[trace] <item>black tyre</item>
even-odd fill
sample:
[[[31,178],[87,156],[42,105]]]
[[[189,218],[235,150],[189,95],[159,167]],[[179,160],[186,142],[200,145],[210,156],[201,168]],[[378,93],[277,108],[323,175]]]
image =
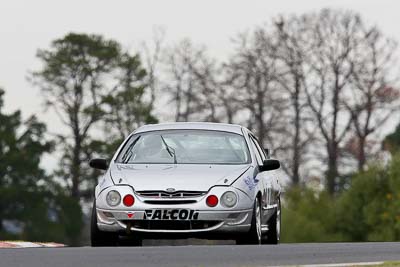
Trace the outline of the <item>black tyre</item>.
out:
[[[251,245],[249,244],[257,245],[261,244],[262,233],[261,232],[261,207],[260,200],[257,198],[254,203],[254,204],[251,223],[251,227],[248,233],[244,236],[237,239],[236,240],[236,244],[239,245],[244,245],[246,244]]]
[[[280,198],[278,198],[277,208],[273,216],[269,219],[268,224],[268,232],[267,232],[265,237],[263,237],[262,242],[264,244],[275,244],[275,245],[279,243],[281,231],[281,205]]]
[[[96,206],[95,201],[94,200],[92,211],[91,220],[91,246],[94,247],[115,246],[118,244],[118,234],[110,232],[105,232],[98,229],[97,223]]]

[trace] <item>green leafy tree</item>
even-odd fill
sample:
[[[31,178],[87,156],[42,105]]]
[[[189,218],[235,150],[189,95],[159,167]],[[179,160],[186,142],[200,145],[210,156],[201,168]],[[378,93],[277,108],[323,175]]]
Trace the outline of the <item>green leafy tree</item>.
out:
[[[150,88],[146,81],[147,72],[141,65],[140,59],[138,55],[131,55],[124,53],[120,58],[118,65],[118,73],[117,77],[118,85],[114,92],[104,99],[105,109],[104,123],[107,140],[113,140],[107,148],[107,154],[111,155],[119,144],[135,129],[145,124],[156,123],[159,121],[152,115],[152,104]]]
[[[104,39],[102,36],[70,33],[64,37],[53,41],[50,48],[46,50],[39,50],[37,54],[43,65],[39,71],[33,73],[33,82],[41,88],[47,106],[53,109],[57,114],[61,122],[66,126],[69,131],[59,136],[63,155],[58,175],[66,179],[70,188],[71,195],[78,200],[81,196],[82,183],[87,181],[88,169],[85,163],[88,159],[86,151],[91,142],[90,131],[102,116],[102,100],[113,90],[113,86],[108,83],[117,64],[121,48],[116,41]],[[88,184],[85,189],[91,189],[92,185]]]
[[[45,139],[46,127],[33,116],[25,121],[22,120],[20,111],[16,111],[10,114],[6,114],[2,111],[4,91],[0,90],[0,240],[5,238],[32,240],[65,242],[75,244],[81,228],[81,212],[78,202],[67,197],[63,191],[53,183],[51,179],[40,166],[40,162],[44,154],[52,151],[53,143]]]
[[[336,221],[334,212],[335,208],[335,203],[333,197],[329,195],[326,191],[320,192],[314,192],[313,190],[300,187],[293,187],[285,194],[284,201],[284,208],[282,214],[282,242],[326,242],[339,241],[343,239],[341,233],[336,231],[334,227]]]
[[[43,67],[32,75],[33,81],[41,88],[48,107],[52,108],[69,131],[59,135],[60,139],[59,146],[63,154],[60,164],[61,167],[55,175],[65,178],[72,196],[77,199],[84,197],[90,199],[99,173],[88,168],[87,161],[95,155],[110,157],[117,147],[126,136],[136,128],[145,123],[157,122],[155,117],[151,115],[154,99],[146,82],[147,74],[141,63],[139,56],[130,54],[122,50],[120,44],[114,40],[106,39],[99,35],[91,35],[70,33],[64,37],[53,41],[50,48],[46,50],[39,50],[37,56],[43,62]],[[104,129],[100,138],[94,138],[92,132],[100,129]]]
[[[372,166],[366,171],[358,173],[353,179],[350,189],[342,195],[338,202],[338,205],[336,217],[338,221],[337,228],[349,241],[391,241],[400,240],[400,155],[396,155],[387,167],[378,165]]]
[[[357,173],[352,177],[350,187],[339,196],[335,197],[331,196],[324,191],[318,192],[302,188],[292,188],[285,194],[283,216],[283,230],[282,241],[287,242],[316,242],[339,241],[361,242],[370,241],[400,241],[400,154],[396,154],[388,166],[382,165],[369,166],[368,170]]]
[[[383,148],[389,151],[393,154],[394,154],[399,151],[400,151],[400,123],[396,128],[394,132],[386,136],[384,140],[383,141]]]

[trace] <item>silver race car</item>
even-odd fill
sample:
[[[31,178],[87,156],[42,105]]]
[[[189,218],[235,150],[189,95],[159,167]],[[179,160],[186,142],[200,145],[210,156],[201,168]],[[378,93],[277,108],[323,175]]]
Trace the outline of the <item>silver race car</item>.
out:
[[[270,159],[267,151],[262,148],[254,135],[247,129],[238,125],[211,123],[171,123],[167,124],[147,125],[139,128],[128,137],[119,148],[109,163],[103,159],[92,159],[89,163],[91,167],[106,171],[95,189],[91,228],[91,246],[107,246],[118,245],[121,240],[130,240],[131,244],[140,246],[143,239],[181,238],[232,239],[238,244],[277,244],[280,238],[281,212],[280,194],[282,189],[279,183],[283,175],[278,160]]]

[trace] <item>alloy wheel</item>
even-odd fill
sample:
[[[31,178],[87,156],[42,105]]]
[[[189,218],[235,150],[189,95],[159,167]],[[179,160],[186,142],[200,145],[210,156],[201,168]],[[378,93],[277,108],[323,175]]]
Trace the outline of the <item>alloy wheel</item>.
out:
[[[261,210],[260,205],[258,199],[256,202],[256,227],[258,243],[261,243],[262,232],[261,229]]]

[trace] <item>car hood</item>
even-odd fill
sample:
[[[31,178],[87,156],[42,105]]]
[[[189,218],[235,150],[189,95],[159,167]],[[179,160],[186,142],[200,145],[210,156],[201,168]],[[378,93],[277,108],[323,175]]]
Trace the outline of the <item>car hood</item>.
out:
[[[129,184],[137,191],[153,190],[156,191],[164,191],[168,188],[174,188],[177,192],[178,190],[197,191],[208,191],[213,185],[230,185],[242,174],[249,168],[249,165],[198,165],[186,164],[176,165],[154,164],[150,165],[140,164],[113,164],[110,170],[111,176],[115,184]]]

